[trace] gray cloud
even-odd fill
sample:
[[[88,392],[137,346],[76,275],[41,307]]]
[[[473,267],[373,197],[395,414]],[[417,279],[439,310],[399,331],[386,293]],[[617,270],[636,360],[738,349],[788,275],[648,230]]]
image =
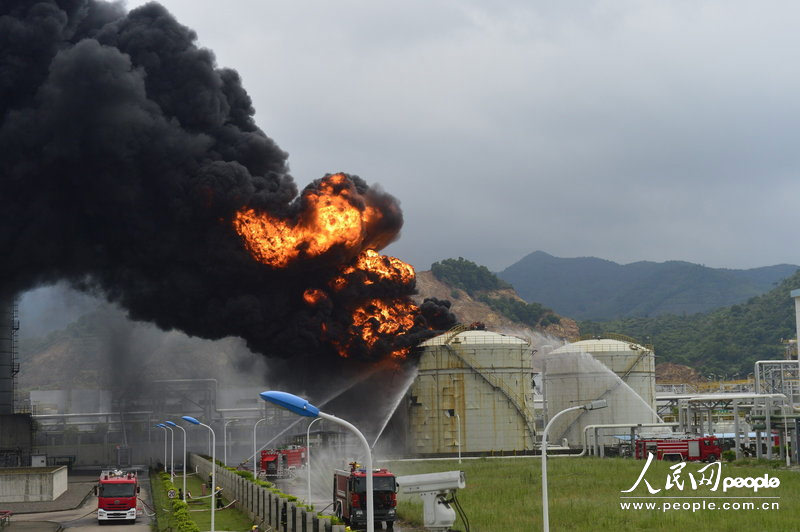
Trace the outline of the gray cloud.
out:
[[[796,96],[800,79],[796,23],[800,6],[792,2],[478,2],[318,2],[284,3],[238,2],[225,5],[205,0],[168,0],[163,2],[182,22],[196,30],[201,44],[214,50],[219,65],[238,70],[257,110],[256,122],[290,154],[291,171],[301,185],[331,171],[349,171],[379,184],[402,201],[406,221],[402,238],[387,250],[424,269],[436,260],[459,254],[498,270],[537,248],[562,256],[595,255],[619,261],[683,259],[715,266],[746,267],[800,260],[790,245],[800,221],[796,172],[800,155],[793,145],[800,112]]]

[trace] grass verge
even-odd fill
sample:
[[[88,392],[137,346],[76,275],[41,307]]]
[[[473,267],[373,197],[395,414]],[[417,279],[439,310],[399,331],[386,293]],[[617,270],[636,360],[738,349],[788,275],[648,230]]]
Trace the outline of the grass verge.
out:
[[[167,494],[167,488],[159,473],[151,472],[150,476],[154,502],[157,514],[157,525],[152,529],[160,531],[178,530],[176,516]],[[242,512],[234,508],[215,510],[215,529],[236,532],[249,532],[254,523]],[[211,497],[199,499],[187,499],[188,505],[188,517],[197,525],[200,530],[210,530],[210,511]],[[187,475],[187,491],[197,497],[202,494],[202,481],[195,475]],[[177,475],[174,483],[176,487],[182,487],[182,477]],[[223,491],[223,502],[226,506],[230,501],[225,497]]]
[[[658,493],[651,495],[643,481],[632,493],[621,493],[635,484],[645,465],[643,460],[584,458],[550,458],[548,462],[548,488],[550,525],[552,530],[588,531],[605,530],[675,531],[680,530],[734,532],[752,530],[781,532],[799,530],[800,472],[776,467],[773,463],[740,465],[722,464],[721,481],[716,491],[711,490],[712,486],[698,485],[697,489],[691,488],[690,472],[698,483],[703,474],[697,472],[706,464],[688,463],[684,465],[678,478],[683,484],[682,490],[675,485],[667,489],[666,477],[676,473],[671,462],[652,462],[644,477]],[[397,475],[419,474],[461,469],[466,472],[466,487],[457,494],[471,524],[471,532],[524,531],[542,529],[541,465],[539,458],[466,460],[463,464],[451,461],[397,462],[387,465]],[[726,477],[762,477],[766,475],[779,478],[780,486],[772,489],[730,488],[723,493],[723,482]],[[422,521],[422,506],[417,496],[398,495],[398,514],[404,520],[419,525]],[[724,503],[734,504],[753,503],[757,508],[723,508]],[[667,505],[690,503],[689,509],[663,509]],[[633,503],[654,504],[652,508],[635,509]],[[460,519],[454,524],[457,530],[466,530]],[[704,502],[707,506],[693,510],[691,505]],[[778,507],[760,507],[764,504],[778,503]],[[621,499],[635,495],[637,499]],[[715,509],[710,509],[709,503],[714,503]]]

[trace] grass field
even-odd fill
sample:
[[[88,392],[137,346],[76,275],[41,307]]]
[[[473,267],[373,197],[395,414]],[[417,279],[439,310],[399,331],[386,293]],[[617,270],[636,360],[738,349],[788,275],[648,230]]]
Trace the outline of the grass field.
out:
[[[705,464],[687,462],[677,480],[684,482],[682,491],[676,486],[666,489],[666,479],[675,463],[653,461],[644,477],[658,493],[652,496],[643,482],[631,493],[620,493],[634,486],[642,471],[646,461],[612,458],[588,458],[549,458],[548,463],[548,487],[550,526],[553,531],[643,530],[654,531],[730,531],[791,532],[800,530],[800,474],[797,470],[777,469],[774,463],[742,465],[722,464],[720,485],[716,491],[702,485],[692,489],[689,473],[699,482],[704,473],[697,473]],[[416,474],[460,469],[466,473],[466,487],[457,494],[471,524],[471,532],[505,532],[542,530],[541,466],[539,458],[465,460],[460,465],[455,461],[390,462],[388,466],[396,475]],[[762,477],[766,474],[779,479],[780,486],[772,489],[730,488],[723,493],[723,482],[726,477]],[[399,495],[398,511],[402,519],[418,524],[423,520],[419,498]],[[662,504],[701,504],[705,501],[706,509],[691,510],[677,509],[662,511]],[[656,509],[622,509],[621,503],[655,503]],[[757,509],[721,509],[726,504],[756,503]],[[763,503],[778,503],[778,509],[760,509]],[[459,518],[454,527],[458,530],[466,530]],[[741,499],[754,496],[779,498]],[[718,509],[708,509],[708,503],[714,503]],[[704,472],[709,477],[710,468]]]
[[[236,532],[250,531],[253,524],[243,513],[233,508],[215,511],[215,529]],[[169,513],[166,509],[170,507],[163,485],[156,473],[150,476],[154,501],[158,514],[158,526],[153,530],[164,531],[172,530],[169,518]],[[202,499],[196,499],[189,504],[189,514],[192,520],[199,526],[200,530],[210,530],[210,505],[211,497]],[[197,497],[202,494],[201,480],[195,475],[189,475],[187,479],[187,491]],[[176,487],[182,487],[182,476],[176,476],[174,483]],[[230,501],[223,496],[223,501],[226,505]]]

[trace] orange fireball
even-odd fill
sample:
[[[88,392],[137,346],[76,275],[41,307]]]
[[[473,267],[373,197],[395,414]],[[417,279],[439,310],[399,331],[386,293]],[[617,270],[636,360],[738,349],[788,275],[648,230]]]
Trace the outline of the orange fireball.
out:
[[[381,211],[366,204],[344,174],[334,174],[323,179],[317,190],[309,190],[303,193],[303,209],[296,222],[284,220],[266,213],[257,212],[253,209],[244,209],[237,212],[233,221],[234,230],[243,238],[246,247],[257,261],[277,268],[285,267],[302,256],[315,257],[325,253],[335,246],[342,246],[355,252],[363,246],[370,226],[378,222],[382,216]]]
[[[414,267],[397,258],[386,255],[382,255],[372,249],[368,249],[361,253],[354,264],[342,269],[342,274],[331,280],[330,285],[334,290],[342,290],[348,283],[347,276],[359,271],[368,275],[362,282],[367,285],[375,283],[370,277],[394,282],[400,285],[408,285],[414,282],[415,278]]]
[[[416,316],[419,310],[416,305],[406,299],[399,298],[388,301],[373,299],[355,310],[352,316],[353,320],[350,329],[354,336],[359,337],[371,349],[381,336],[395,336],[407,333],[413,328]],[[404,358],[409,349],[402,348],[393,351],[392,356],[396,358]],[[347,349],[348,345],[344,344],[337,344],[337,348],[341,356],[348,357]]]

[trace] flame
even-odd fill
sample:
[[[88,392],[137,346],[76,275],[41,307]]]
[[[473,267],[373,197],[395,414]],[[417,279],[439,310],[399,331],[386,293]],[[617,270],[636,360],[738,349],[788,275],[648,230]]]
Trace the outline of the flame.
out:
[[[285,219],[251,209],[242,209],[235,214],[232,224],[247,249],[254,259],[273,268],[285,268],[297,260],[323,255],[336,246],[346,250],[352,261],[328,281],[329,291],[318,288],[307,288],[301,296],[310,307],[315,307],[325,300],[336,300],[335,294],[352,283],[360,286],[388,283],[398,288],[393,294],[408,292],[415,280],[415,272],[412,266],[394,257],[382,255],[370,247],[380,248],[391,240],[392,234],[382,235],[376,230],[384,219],[383,212],[370,204],[367,197],[359,193],[352,181],[344,173],[325,176],[314,188],[309,187],[302,194],[299,213],[295,218]],[[380,339],[406,334],[414,328],[419,308],[407,297],[395,297],[390,299],[371,298],[353,310],[345,333],[333,336],[325,322],[320,323],[320,333],[346,359],[352,350],[359,351],[364,345],[370,350],[387,349],[382,345],[376,346]],[[398,347],[389,353],[396,358],[404,358],[410,350]]]
[[[408,300],[399,298],[386,301],[374,298],[358,308],[353,312],[350,330],[354,336],[358,337],[370,348],[374,347],[380,337],[388,335],[397,336],[408,332],[413,328],[416,316],[419,310],[415,304]],[[392,351],[391,356],[395,358],[404,358],[409,351],[406,347]],[[349,343],[344,344],[337,344],[337,349],[342,357],[348,358],[347,350]]]
[[[325,253],[335,246],[343,246],[349,249],[360,249],[366,240],[368,228],[380,221],[382,213],[374,207],[366,205],[345,174],[335,174],[323,178],[317,190],[307,189],[303,195],[303,209],[296,222],[283,220],[267,213],[260,213],[252,209],[244,209],[237,212],[233,221],[234,230],[243,238],[246,247],[257,261],[278,268],[286,267],[301,256],[314,257]]]
[[[310,305],[314,305],[318,304],[322,300],[327,298],[327,296],[322,290],[315,288],[311,288],[304,291],[303,296],[304,300]]]
[[[365,285],[374,284],[374,279],[387,280],[402,285],[409,285],[415,281],[415,270],[411,265],[395,257],[380,254],[374,250],[368,249],[359,255],[354,264],[343,268],[340,275],[334,278],[330,283],[332,289],[339,291],[348,285],[348,276],[356,272],[362,272],[367,275],[362,281]]]

